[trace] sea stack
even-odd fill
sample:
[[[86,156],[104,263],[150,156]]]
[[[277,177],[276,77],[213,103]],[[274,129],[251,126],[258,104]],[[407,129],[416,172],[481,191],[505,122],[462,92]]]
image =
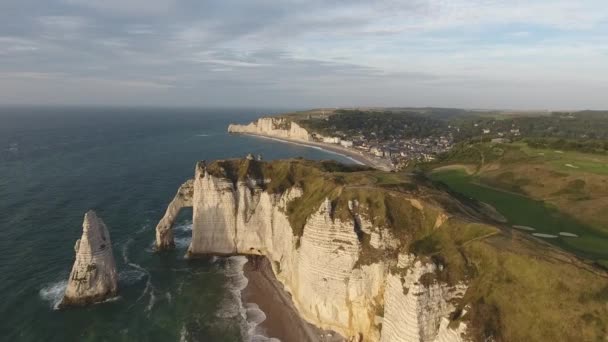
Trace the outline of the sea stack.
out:
[[[84,216],[82,237],[75,243],[75,261],[68,282],[64,297],[58,307],[79,306],[94,303],[113,297],[117,294],[117,282],[118,278],[109,233],[107,227],[94,211],[90,210]]]

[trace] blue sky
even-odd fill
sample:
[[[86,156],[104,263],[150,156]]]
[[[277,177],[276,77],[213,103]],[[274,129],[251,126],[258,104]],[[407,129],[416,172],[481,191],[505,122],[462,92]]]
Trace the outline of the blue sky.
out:
[[[0,4],[0,104],[98,104],[121,105],[301,107],[368,106],[434,106],[475,108],[554,109],[608,108],[608,4],[605,0],[570,1],[554,0],[504,1],[482,0],[438,0],[316,1],[226,0],[220,1],[180,0],[3,0]]]

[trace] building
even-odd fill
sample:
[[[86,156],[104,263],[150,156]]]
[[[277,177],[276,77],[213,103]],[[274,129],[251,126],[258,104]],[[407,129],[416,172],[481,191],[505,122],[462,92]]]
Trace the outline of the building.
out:
[[[343,147],[349,148],[353,147],[353,141],[343,140],[341,140],[340,143]]]
[[[340,144],[341,139],[338,137],[323,137],[323,142],[326,143],[336,144]]]
[[[370,150],[371,153],[378,157],[384,157],[384,151],[381,149],[377,147],[372,147]]]

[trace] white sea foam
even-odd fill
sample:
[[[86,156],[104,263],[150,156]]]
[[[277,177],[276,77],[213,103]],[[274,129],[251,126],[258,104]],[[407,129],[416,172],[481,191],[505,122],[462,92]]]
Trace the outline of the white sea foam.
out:
[[[263,332],[259,327],[261,323],[265,321],[267,317],[257,304],[253,303],[244,304],[242,301],[242,292],[247,286],[249,281],[244,273],[243,268],[247,262],[247,258],[243,256],[233,256],[225,259],[225,274],[228,279],[226,286],[228,291],[222,302],[221,309],[216,315],[221,318],[228,319],[235,319],[240,323],[242,335],[247,342],[280,342],[279,339],[266,337]]]
[[[122,298],[119,296],[114,296],[116,297],[111,297],[104,300],[98,303],[104,303],[113,302],[118,300]]]
[[[225,259],[225,276],[229,279],[225,286],[227,290],[225,297],[222,301],[222,309],[218,311],[217,316],[223,318],[238,318],[239,315],[244,320],[246,317],[244,308],[241,299],[241,291],[247,287],[248,279],[244,276],[243,265],[247,262],[247,258],[243,256],[233,256]]]
[[[129,269],[131,270],[126,270],[119,272],[119,282],[120,282],[125,285],[130,285],[134,284],[138,282],[146,276],[146,273],[136,269]]]
[[[188,336],[186,326],[184,325],[182,325],[182,327],[180,331],[180,342],[186,342],[188,340],[187,337]]]
[[[173,227],[173,231],[176,232],[191,232],[192,230],[192,221],[186,221],[186,222],[179,224],[178,224]]]
[[[580,237],[577,234],[566,232],[559,232],[560,237],[561,236],[568,237],[575,237],[573,238]]]
[[[59,305],[64,295],[68,282],[67,280],[62,280],[57,282],[49,284],[40,290],[39,294],[42,299],[50,303],[51,309],[58,309],[58,305]]]
[[[182,237],[178,238],[174,238],[174,242],[176,247],[179,249],[181,249],[189,247],[190,244],[192,239],[191,237]]]
[[[274,342],[280,340],[266,337],[264,332],[259,327],[261,323],[265,321],[267,317],[264,312],[260,309],[258,305],[254,303],[246,303],[245,306],[246,316],[248,327],[248,334],[250,342]]]
[[[147,295],[149,295],[149,300],[145,311],[150,311],[153,307],[156,301],[155,290],[154,286],[152,284],[152,279],[151,275],[148,270],[147,270],[140,265],[130,261],[128,254],[128,249],[130,245],[133,241],[133,239],[129,239],[124,243],[122,250],[122,254],[124,263],[129,266],[135,270],[140,272],[144,274],[147,279],[145,288],[135,302],[139,302],[141,300]]]
[[[39,294],[42,299],[50,303],[50,305],[53,310],[57,310],[60,303],[63,298],[68,284],[68,280],[62,280],[48,285],[40,290]],[[120,296],[114,296],[116,297],[107,298],[99,303],[104,303],[116,301],[120,299]]]
[[[192,221],[187,221],[182,223],[181,223],[174,226],[173,230],[176,235],[174,239],[175,246],[179,249],[183,249],[189,247],[190,243],[192,239]]]
[[[241,335],[244,341],[250,341],[249,330],[249,325],[247,321],[246,311],[242,302],[241,291],[247,287],[248,279],[244,276],[243,267],[247,260],[247,258],[243,256],[233,256],[224,259],[224,273],[228,281],[225,285],[226,290],[220,306],[222,308],[216,314],[217,317],[224,320],[232,320],[240,327]]]
[[[149,293],[150,293],[148,305],[147,304],[146,311],[150,312],[153,307],[156,301],[156,298],[155,293],[153,288],[152,288]]]
[[[141,225],[143,226],[135,232],[134,235],[138,235],[144,232],[150,228],[152,226],[149,224],[143,224],[145,225]]]

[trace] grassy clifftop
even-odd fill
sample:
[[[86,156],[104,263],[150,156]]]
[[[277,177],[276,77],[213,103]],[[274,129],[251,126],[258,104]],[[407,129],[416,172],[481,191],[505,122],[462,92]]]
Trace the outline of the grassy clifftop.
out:
[[[304,195],[288,204],[287,213],[295,235],[301,235],[307,218],[320,207],[327,197],[332,203],[334,218],[353,223],[353,210],[349,209],[349,202],[356,201],[359,205],[358,214],[370,220],[374,226],[389,229],[400,242],[399,247],[380,250],[371,247],[368,234],[359,232],[361,246],[359,267],[366,263],[395,260],[397,253],[412,253],[425,260],[442,266],[436,273],[420,279],[420,283],[444,282],[452,284],[464,281],[470,285],[464,298],[457,303],[457,309],[452,316],[453,323],[461,321],[468,323],[470,339],[481,341],[491,337],[496,341],[601,341],[608,338],[608,276],[605,271],[581,260],[574,256],[492,220],[479,203],[466,197],[459,197],[425,178],[407,174],[381,172],[357,166],[347,166],[334,162],[315,162],[297,159],[268,162],[261,162],[249,160],[230,160],[214,162],[207,166],[209,174],[228,178],[235,182],[246,178],[265,179],[263,190],[272,193],[281,193],[294,186],[301,187]]]
[[[533,228],[529,234],[549,234],[556,237],[549,237],[550,241],[555,244],[608,266],[608,157],[595,154],[537,148],[533,148],[523,143],[511,144],[462,144],[446,155],[435,165],[425,165],[434,169],[430,177],[449,185],[453,190],[493,205],[506,216],[511,225]]]

